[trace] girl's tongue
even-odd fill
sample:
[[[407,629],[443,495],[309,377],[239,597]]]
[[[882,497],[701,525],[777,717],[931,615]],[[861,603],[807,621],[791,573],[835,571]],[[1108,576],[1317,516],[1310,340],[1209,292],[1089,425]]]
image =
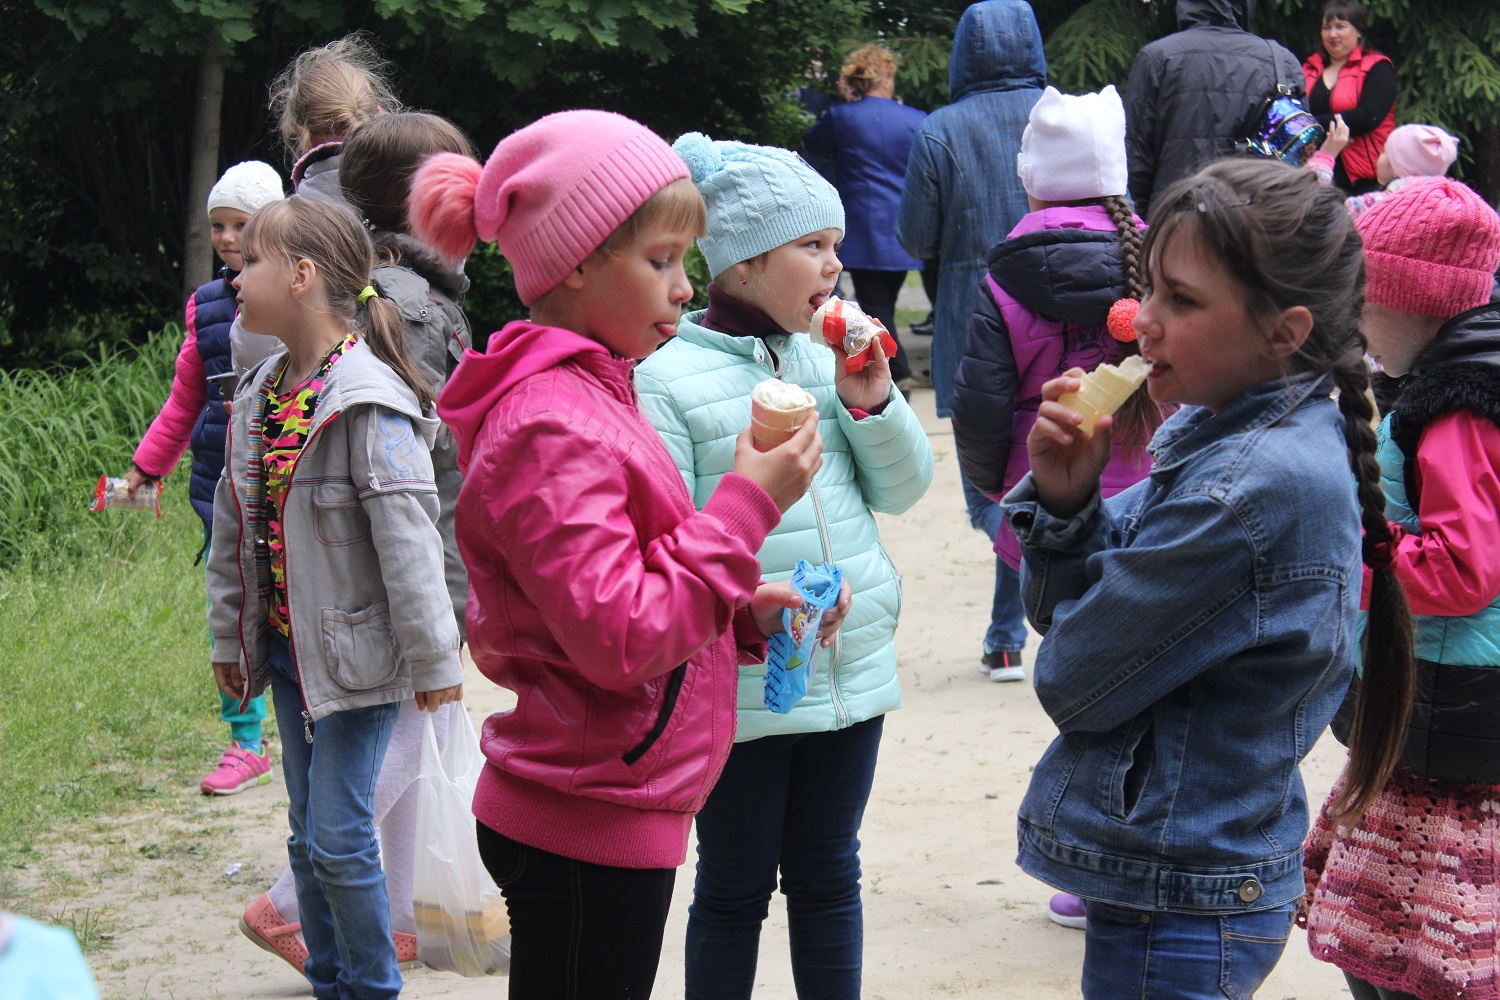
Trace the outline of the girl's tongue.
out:
[[[810,305],[816,310],[826,303],[830,299],[830,294],[825,292],[819,292],[814,295],[808,300]]]

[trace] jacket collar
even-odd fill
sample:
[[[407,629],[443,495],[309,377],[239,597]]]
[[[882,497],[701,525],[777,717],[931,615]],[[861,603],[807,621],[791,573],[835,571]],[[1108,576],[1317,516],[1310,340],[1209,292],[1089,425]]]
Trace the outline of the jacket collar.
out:
[[[469,289],[470,282],[464,272],[462,263],[454,267],[442,260],[435,250],[409,234],[386,230],[372,230],[372,237],[377,246],[387,247],[397,255],[395,265],[409,268],[423,279],[456,302],[461,302]]]
[[[1300,373],[1281,379],[1267,381],[1252,387],[1217,414],[1198,406],[1185,407],[1166,421],[1157,431],[1148,449],[1153,459],[1152,473],[1170,471],[1184,464],[1209,445],[1230,436],[1271,426],[1283,420],[1310,400],[1329,397],[1333,388],[1332,375],[1325,373]]]
[[[772,355],[784,363],[796,335],[783,332],[765,334],[761,336],[739,335],[712,329],[704,324],[710,310],[699,310],[685,315],[679,323],[676,337],[687,343],[728,354],[754,360],[758,364],[773,366]]]

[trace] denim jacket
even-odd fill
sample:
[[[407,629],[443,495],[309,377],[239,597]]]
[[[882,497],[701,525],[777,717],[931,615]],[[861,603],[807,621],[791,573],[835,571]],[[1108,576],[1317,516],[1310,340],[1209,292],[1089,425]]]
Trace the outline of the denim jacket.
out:
[[[1299,765],[1334,714],[1352,677],[1360,579],[1359,515],[1339,414],[1326,376],[1303,375],[1253,386],[1218,414],[1188,406],[1162,425],[1150,446],[1155,463],[1149,479],[1064,521],[1040,508],[1030,475],[1008,495],[1005,513],[1024,546],[1027,609],[1034,626],[1045,633],[1034,670],[1039,700],[1061,731],[1036,768],[1019,814],[1019,864],[1030,874],[1069,892],[1121,906],[1206,914],[1270,909],[1294,901],[1302,892],[1301,845],[1309,824]]]

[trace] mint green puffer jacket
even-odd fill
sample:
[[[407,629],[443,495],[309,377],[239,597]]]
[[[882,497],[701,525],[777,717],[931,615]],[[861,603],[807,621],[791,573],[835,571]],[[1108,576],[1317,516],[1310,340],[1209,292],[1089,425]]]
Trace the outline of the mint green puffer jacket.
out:
[[[933,475],[933,452],[915,414],[895,389],[883,413],[856,421],[839,400],[833,381],[835,360],[831,351],[803,334],[764,338],[729,336],[698,325],[702,311],[684,316],[675,338],[635,368],[635,382],[644,412],[656,427],[700,510],[733,463],[735,439],[749,421],[751,388],[773,375],[802,386],[816,398],[825,458],[811,491],[786,513],[759,553],[764,578],[774,581],[788,578],[798,559],[836,564],[852,588],[853,604],[835,643],[814,659],[806,696],[785,716],[768,711],[763,704],[765,666],[740,666],[736,743],[768,735],[838,730],[898,708],[901,701],[893,639],[901,604],[901,579],[880,542],[873,511],[898,515],[911,507],[927,490]]]

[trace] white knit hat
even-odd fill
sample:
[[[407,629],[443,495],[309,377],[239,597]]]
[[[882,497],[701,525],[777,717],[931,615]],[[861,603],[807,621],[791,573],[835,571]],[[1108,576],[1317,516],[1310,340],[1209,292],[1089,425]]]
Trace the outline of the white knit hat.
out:
[[[207,213],[221,207],[236,209],[251,214],[264,205],[284,198],[281,178],[273,167],[261,161],[244,161],[227,169],[210,191],[207,201]]]
[[[1017,172],[1028,194],[1040,201],[1059,202],[1126,194],[1127,172],[1125,141],[1125,116],[1121,99],[1112,84],[1099,92],[1080,95],[1065,95],[1049,85],[1031,111],[1017,158]]]

